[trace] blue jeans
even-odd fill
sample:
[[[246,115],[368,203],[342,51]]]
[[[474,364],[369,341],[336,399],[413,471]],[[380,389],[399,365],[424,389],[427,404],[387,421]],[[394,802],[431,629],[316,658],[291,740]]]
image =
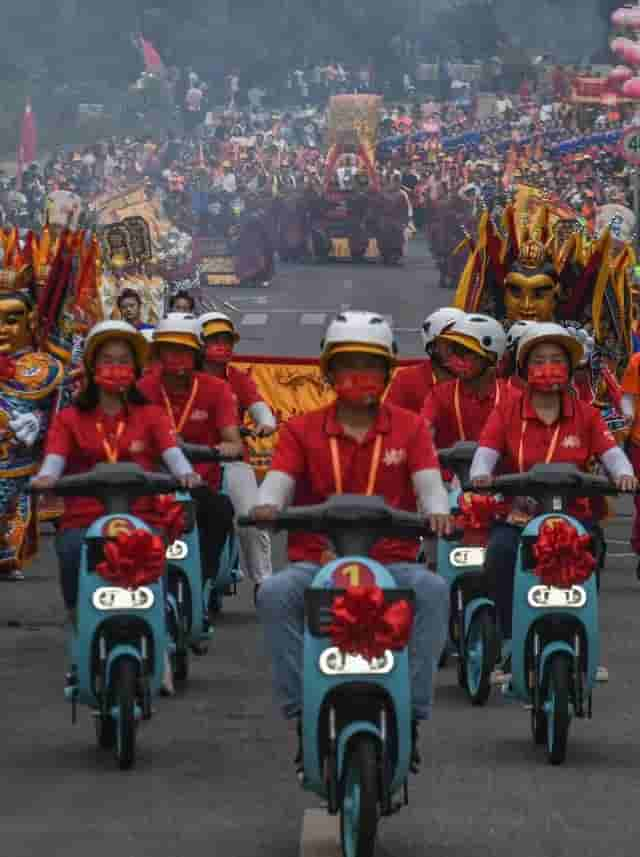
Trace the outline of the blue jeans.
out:
[[[304,594],[320,566],[305,562],[294,564],[264,580],[259,591],[257,605],[273,667],[275,695],[285,717],[289,719],[299,716],[302,710],[302,677],[304,642]],[[443,579],[428,571],[421,565],[409,563],[391,564],[388,569],[399,587],[413,590],[415,594],[415,612],[413,630],[409,648],[413,717],[420,720],[429,718],[432,704],[434,674],[448,633],[449,605],[449,590]]]

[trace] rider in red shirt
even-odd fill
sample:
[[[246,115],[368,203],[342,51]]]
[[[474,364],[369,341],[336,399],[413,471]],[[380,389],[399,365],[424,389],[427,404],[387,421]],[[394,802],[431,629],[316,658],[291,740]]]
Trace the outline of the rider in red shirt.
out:
[[[388,504],[411,512],[419,507],[437,533],[449,532],[448,503],[430,436],[420,416],[381,401],[394,361],[395,345],[390,327],[380,315],[362,312],[344,312],[331,323],[324,340],[321,367],[337,394],[337,403],[290,420],[282,429],[271,469],[260,488],[258,507],[252,511],[257,520],[270,520],[288,503],[321,503],[334,494],[382,495]],[[276,695],[286,718],[296,719],[301,715],[304,612],[304,594],[320,564],[332,557],[327,541],[308,534],[291,533],[289,543],[290,566],[263,583],[258,598],[258,608],[273,660]],[[411,540],[381,539],[375,544],[371,555],[385,563],[398,584],[416,591],[416,613],[411,646],[413,721],[429,716],[433,674],[446,634],[449,596],[443,580],[416,563],[417,544]]]
[[[460,441],[476,441],[483,427],[493,410],[507,394],[506,383],[496,377],[496,367],[502,358],[506,347],[506,338],[502,325],[490,317],[478,314],[470,314],[451,325],[441,337],[451,348],[445,365],[456,378],[432,388],[422,408],[422,416],[432,428],[435,444],[438,449],[447,448]]]
[[[276,420],[271,410],[263,400],[251,375],[230,365],[234,346],[239,340],[239,336],[230,318],[223,313],[211,312],[198,317],[204,360],[204,372],[219,380],[227,382],[237,403],[240,425],[248,414],[255,425],[255,435],[263,437],[271,436],[276,430]],[[238,528],[238,535],[242,566],[254,583],[254,602],[262,581],[272,574],[271,545],[269,534],[256,528]],[[254,469],[248,464],[248,450],[244,462],[228,465],[226,469],[226,482],[236,514],[245,515],[256,505],[258,489]]]
[[[426,357],[421,363],[397,371],[386,394],[385,401],[419,414],[427,396],[436,385],[454,377],[445,364],[449,348],[441,336],[453,323],[466,315],[463,311],[452,307],[438,309],[425,319],[421,331]]]
[[[152,352],[160,365],[160,370],[146,374],[139,383],[138,388],[150,402],[161,406],[181,441],[214,447],[227,457],[242,455],[242,443],[239,435],[237,409],[229,388],[225,382],[196,371],[200,356],[200,344],[195,317],[176,313],[162,320],[154,330]],[[233,525],[233,509],[229,498],[219,492],[221,471],[218,463],[199,463],[194,467],[207,483],[193,492],[197,507],[197,518],[203,556],[203,574],[206,580],[217,575],[221,551]]]

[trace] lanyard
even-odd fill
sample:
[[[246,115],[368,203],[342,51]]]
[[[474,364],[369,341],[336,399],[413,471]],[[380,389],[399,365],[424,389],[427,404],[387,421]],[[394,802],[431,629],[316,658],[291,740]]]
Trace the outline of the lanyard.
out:
[[[329,441],[336,494],[341,495],[343,494],[342,470],[340,460],[337,437],[331,436]],[[366,496],[372,496],[374,491],[381,454],[383,436],[378,434],[375,441],[367,485]]]
[[[467,440],[464,430],[460,401],[460,379],[458,379],[455,384],[454,399],[454,405],[457,424],[459,437],[459,440],[463,441]],[[496,380],[495,384],[494,403],[494,407],[498,406],[500,402],[501,390],[500,386]]]
[[[102,438],[102,444],[108,463],[112,464],[117,463],[119,455],[118,448],[120,439],[125,427],[125,421],[119,421],[116,428],[115,437],[115,442],[113,448],[107,439],[105,434],[103,425],[101,421],[98,421],[96,425],[97,430]]]
[[[171,421],[173,428],[178,436],[181,434],[185,424],[191,413],[198,390],[198,379],[197,376],[194,380],[188,400],[177,424],[175,418],[172,406],[164,386],[160,387],[167,412]]]
[[[549,445],[544,463],[549,465],[555,453],[559,437],[561,426],[560,419],[556,428]],[[518,466],[520,474],[524,472],[524,441],[527,425],[527,420],[523,418],[518,457]]]

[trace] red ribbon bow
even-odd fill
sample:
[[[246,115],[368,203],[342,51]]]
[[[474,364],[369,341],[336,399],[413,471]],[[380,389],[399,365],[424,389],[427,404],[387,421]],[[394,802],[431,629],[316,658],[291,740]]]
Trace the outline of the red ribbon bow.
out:
[[[391,604],[386,604],[384,591],[377,586],[357,586],[348,588],[344,595],[335,597],[331,609],[333,621],[328,631],[333,643],[345,654],[359,655],[368,660],[382,657],[386,650],[401,650],[407,646],[411,633],[413,621],[413,611],[411,606],[405,599]]]
[[[459,513],[456,517],[456,523],[464,532],[464,543],[484,543],[488,536],[488,530],[494,520],[507,514],[508,510],[507,504],[497,500],[494,496],[469,493],[465,493],[460,496],[458,503]]]
[[[167,539],[170,545],[179,538],[185,530],[186,524],[184,509],[181,503],[177,502],[172,495],[159,495],[154,498],[155,511],[164,519],[160,523],[167,535]]]
[[[533,553],[536,560],[535,573],[545,585],[567,589],[588,579],[596,566],[596,562],[589,548],[591,538],[587,535],[580,536],[574,526],[564,519],[549,519],[541,526],[537,540],[533,547]]]
[[[163,576],[165,565],[165,548],[161,538],[144,529],[136,529],[127,533],[122,533],[115,539],[106,543],[104,549],[104,561],[97,565],[96,570],[102,578],[114,585],[129,589],[134,589],[154,582]]]
[[[12,380],[16,374],[16,362],[14,358],[6,355],[0,355],[0,380],[5,381]]]

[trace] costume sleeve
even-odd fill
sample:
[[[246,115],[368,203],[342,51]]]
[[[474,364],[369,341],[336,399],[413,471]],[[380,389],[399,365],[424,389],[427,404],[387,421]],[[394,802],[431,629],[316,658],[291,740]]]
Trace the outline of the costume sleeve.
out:
[[[69,415],[75,412],[75,408],[71,407],[61,411],[56,415],[48,432],[45,453],[47,455],[58,455],[68,460],[75,444],[72,429],[71,421]]]
[[[420,419],[416,431],[408,445],[407,455],[408,459],[408,467],[411,475],[424,470],[435,470],[439,471],[439,463],[430,431],[426,423]]]

